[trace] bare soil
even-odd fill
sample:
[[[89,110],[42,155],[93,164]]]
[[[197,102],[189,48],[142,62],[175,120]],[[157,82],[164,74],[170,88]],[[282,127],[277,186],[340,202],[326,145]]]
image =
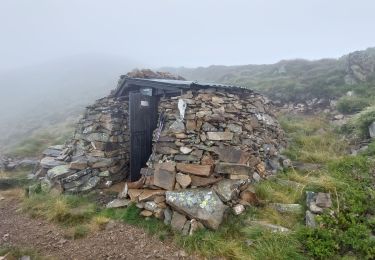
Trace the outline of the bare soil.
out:
[[[113,223],[105,230],[90,234],[87,237],[75,240],[69,240],[64,237],[64,232],[62,228],[45,220],[32,218],[19,210],[19,203],[16,198],[0,198],[0,247],[9,246],[13,246],[21,248],[31,248],[36,250],[43,256],[53,259],[141,259],[198,259],[197,257],[191,256],[187,256],[185,252],[174,245],[170,241],[164,242],[147,234],[143,230],[127,224],[117,222]]]

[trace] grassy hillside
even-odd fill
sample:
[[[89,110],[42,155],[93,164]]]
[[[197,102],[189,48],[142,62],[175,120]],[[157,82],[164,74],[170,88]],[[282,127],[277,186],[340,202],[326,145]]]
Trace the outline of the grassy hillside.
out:
[[[313,61],[300,59],[292,60],[283,60],[275,64],[263,65],[221,66],[216,66],[193,68],[163,68],[166,70],[184,77],[191,80],[208,81],[213,81],[222,83],[239,85],[259,90],[275,100],[279,100],[284,102],[295,101],[303,101],[314,98],[329,98],[342,96],[346,91],[367,88],[371,88],[375,93],[375,48],[370,48],[363,51],[354,52],[337,59],[324,59]]]

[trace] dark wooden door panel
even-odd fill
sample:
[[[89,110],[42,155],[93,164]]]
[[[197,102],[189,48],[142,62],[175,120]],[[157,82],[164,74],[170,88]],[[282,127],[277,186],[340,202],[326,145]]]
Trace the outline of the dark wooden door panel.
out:
[[[152,96],[147,96],[137,92],[129,94],[129,111],[130,115],[129,119],[131,144],[130,151],[130,175],[129,179],[132,181],[137,181],[140,177],[140,172],[141,168],[146,166],[146,163],[152,151],[152,135],[153,131],[156,126],[157,109],[156,108],[156,98]]]

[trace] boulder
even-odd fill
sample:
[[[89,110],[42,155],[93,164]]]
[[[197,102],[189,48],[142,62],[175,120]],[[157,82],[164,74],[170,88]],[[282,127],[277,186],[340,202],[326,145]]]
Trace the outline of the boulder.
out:
[[[175,191],[166,191],[166,203],[176,210],[182,213],[187,215],[191,218],[197,219],[201,222],[207,227],[211,229],[217,229],[223,220],[224,214],[228,207],[223,203],[215,192],[211,189],[185,189],[187,190]]]

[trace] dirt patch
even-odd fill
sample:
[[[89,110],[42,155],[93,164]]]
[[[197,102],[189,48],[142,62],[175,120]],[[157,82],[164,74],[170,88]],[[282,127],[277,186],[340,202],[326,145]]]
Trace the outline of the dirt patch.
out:
[[[19,204],[17,199],[3,198],[0,202],[0,246],[7,246],[24,247],[36,249],[44,256],[54,259],[199,259],[196,257],[188,256],[181,250],[169,242],[163,242],[145,233],[143,230],[127,224],[117,222],[113,223],[105,230],[90,234],[84,238],[76,240],[67,240],[64,236],[64,231],[59,227],[45,220],[31,218],[19,211]]]

